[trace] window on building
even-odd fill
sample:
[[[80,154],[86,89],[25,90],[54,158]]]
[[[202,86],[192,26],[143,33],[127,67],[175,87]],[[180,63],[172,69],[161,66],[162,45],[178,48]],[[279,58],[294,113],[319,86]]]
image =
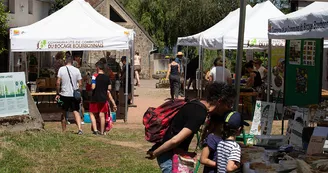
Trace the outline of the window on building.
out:
[[[33,14],[33,0],[28,0],[28,12],[29,14]]]
[[[9,7],[9,12],[11,13],[15,13],[15,1],[17,0],[8,0],[8,5],[9,3],[8,7],[9,5],[8,9]]]
[[[126,20],[114,9],[111,5],[110,8],[110,20],[114,22],[126,22]]]
[[[6,12],[9,11],[9,3],[8,5],[9,0],[3,0],[4,7]]]

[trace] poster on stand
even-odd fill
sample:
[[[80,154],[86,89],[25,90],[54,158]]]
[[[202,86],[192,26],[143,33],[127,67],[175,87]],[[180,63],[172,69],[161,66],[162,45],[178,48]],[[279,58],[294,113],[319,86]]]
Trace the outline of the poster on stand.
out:
[[[283,47],[276,47],[272,48],[271,62],[272,76],[272,86],[274,90],[278,92],[279,91],[283,92],[284,86],[284,79],[285,61],[285,48]]]
[[[246,61],[249,62],[249,61],[254,59],[253,56],[254,58],[254,53],[252,49],[247,49],[246,52]]]
[[[301,40],[290,40],[289,58],[289,64],[300,65],[301,59]]]
[[[24,115],[29,114],[26,85],[25,77],[25,73],[23,72],[14,72],[12,73],[0,73],[0,117],[4,117],[18,115]]]
[[[297,68],[296,71],[296,87],[295,89],[296,93],[306,94],[308,89],[307,90],[308,86],[308,74],[307,69],[303,68]]]
[[[270,135],[271,133],[272,127],[272,123],[274,118],[275,108],[275,103],[271,103],[267,102],[257,101],[255,107],[255,108],[252,125],[251,127],[250,134],[257,135]]]

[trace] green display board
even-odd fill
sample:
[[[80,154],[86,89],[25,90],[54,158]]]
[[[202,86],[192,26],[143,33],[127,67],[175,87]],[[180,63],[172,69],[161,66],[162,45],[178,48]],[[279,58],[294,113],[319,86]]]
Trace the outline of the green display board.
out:
[[[285,79],[284,105],[289,106],[305,106],[313,104],[319,104],[321,97],[321,83],[322,69],[323,47],[323,39],[305,39],[301,40],[286,40],[286,54]]]

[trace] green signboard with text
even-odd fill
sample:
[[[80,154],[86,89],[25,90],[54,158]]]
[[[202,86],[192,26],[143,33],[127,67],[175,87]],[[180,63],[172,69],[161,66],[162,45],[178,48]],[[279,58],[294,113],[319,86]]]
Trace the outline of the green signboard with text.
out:
[[[289,106],[305,106],[313,104],[319,104],[321,97],[321,84],[322,68],[323,46],[323,39],[305,39],[301,40],[286,40],[286,56],[285,84],[284,101],[284,105]]]

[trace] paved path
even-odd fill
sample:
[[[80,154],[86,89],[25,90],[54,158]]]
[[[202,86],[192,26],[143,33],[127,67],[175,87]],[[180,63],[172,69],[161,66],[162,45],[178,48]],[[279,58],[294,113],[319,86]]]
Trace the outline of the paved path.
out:
[[[143,115],[148,108],[149,107],[156,107],[163,103],[165,99],[169,97],[169,89],[156,89],[155,85],[157,81],[158,80],[141,80],[141,84],[140,87],[135,87],[136,89],[134,94],[139,96],[135,97],[134,105],[138,105],[137,106],[136,108],[132,107],[129,108],[128,115],[128,124],[138,124],[142,125],[142,121]]]

